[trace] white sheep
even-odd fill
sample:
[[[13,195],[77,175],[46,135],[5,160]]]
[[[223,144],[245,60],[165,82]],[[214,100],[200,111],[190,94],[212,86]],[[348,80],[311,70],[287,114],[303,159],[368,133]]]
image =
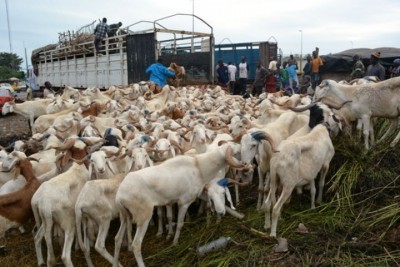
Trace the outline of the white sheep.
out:
[[[334,155],[334,148],[330,138],[329,133],[325,125],[319,124],[312,129],[307,135],[282,141],[278,147],[279,152],[274,154],[270,162],[271,168],[271,175],[270,190],[265,203],[266,208],[265,213],[265,229],[271,228],[271,236],[276,237],[276,232],[277,224],[283,204],[288,200],[292,192],[295,187],[301,187],[305,185],[310,185],[311,199],[311,208],[315,207],[314,201],[316,192],[315,183],[316,176],[320,173],[319,188],[317,203],[322,202],[322,193],[325,182],[325,177],[329,168],[330,162]],[[282,190],[277,202],[276,200],[276,192],[279,184]],[[271,223],[271,207],[272,209],[272,226]]]
[[[52,99],[39,99],[37,100],[31,101],[27,101],[23,103],[19,103],[17,104],[14,102],[6,102],[2,108],[2,115],[5,115],[12,112],[19,114],[28,120],[29,120],[29,125],[32,130],[34,123],[35,119],[42,115],[47,114],[47,113],[46,109],[48,104],[52,103]]]
[[[109,179],[103,180],[95,180],[87,182],[82,189],[78,197],[75,207],[77,234],[79,244],[85,256],[88,266],[93,266],[90,257],[90,248],[87,235],[88,220],[92,221],[99,228],[95,245],[95,249],[99,253],[112,264],[113,262],[113,257],[108,252],[105,247],[105,242],[108,232],[111,220],[118,217],[118,211],[115,205],[115,198],[119,185],[126,175],[124,174],[118,174]],[[127,156],[133,161],[132,168],[128,171],[136,171],[153,165],[153,164],[144,148],[136,148],[132,150],[132,154]],[[131,241],[131,237],[127,238]]]
[[[275,149],[268,144],[273,143],[277,146],[281,141],[287,138],[296,131],[305,125],[309,119],[308,116],[302,115],[297,115],[292,112],[286,112],[279,117],[276,121],[268,124],[261,129],[253,128],[243,135],[241,141],[241,160],[250,165],[255,157],[258,164],[258,174],[259,178],[258,195],[257,210],[261,208],[264,197],[268,192],[270,163],[269,162]],[[246,181],[252,182],[253,173],[249,172],[246,176]],[[264,181],[267,186],[266,188],[264,185]],[[262,142],[264,141],[270,141],[268,142]]]
[[[83,186],[89,179],[89,172],[84,164],[74,163],[66,172],[62,173],[50,180],[43,183],[33,196],[31,203],[35,219],[37,229],[38,229],[34,238],[38,265],[44,264],[41,245],[43,237],[45,237],[47,248],[47,266],[53,266],[56,260],[53,249],[52,238],[53,226],[56,226],[64,232],[64,242],[61,259],[66,266],[73,266],[71,259],[71,248],[74,238],[76,230],[75,223],[75,213],[74,209],[78,195]]]
[[[390,119],[391,124],[387,132],[381,137],[380,141],[384,139],[392,133],[397,128],[400,105],[400,93],[398,89],[400,86],[400,77],[396,77],[377,83],[372,83],[357,85],[349,85],[339,84],[332,80],[326,80],[322,81],[318,91],[316,97],[323,102],[325,97],[333,101],[335,105],[339,105],[347,101],[352,101],[348,104],[354,113],[356,113],[358,119],[362,120],[365,150],[369,150],[369,138],[371,117],[380,117]],[[400,137],[400,132],[392,142],[390,146],[394,146]]]
[[[143,169],[136,172],[132,172],[127,175],[119,187],[116,197],[116,203],[119,210],[121,223],[119,231],[115,238],[115,242],[114,267],[118,266],[119,251],[129,218],[131,218],[137,225],[135,237],[132,243],[133,250],[138,264],[141,267],[145,266],[143,260],[141,253],[141,244],[151,219],[154,207],[177,203],[179,208],[178,214],[177,227],[173,243],[177,244],[183,223],[184,217],[189,206],[201,193],[205,184],[214,178],[215,173],[224,168],[229,164],[237,168],[241,168],[245,166],[237,163],[232,159],[233,152],[239,152],[239,146],[234,144],[226,144],[212,151],[194,156],[178,156],[168,160],[159,165]],[[163,177],[159,177],[162,172]]]

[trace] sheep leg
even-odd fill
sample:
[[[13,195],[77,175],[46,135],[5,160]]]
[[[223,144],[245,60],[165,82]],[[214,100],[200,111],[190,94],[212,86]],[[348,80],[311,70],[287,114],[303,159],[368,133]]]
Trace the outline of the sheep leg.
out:
[[[163,219],[164,215],[163,212],[163,208],[164,207],[160,206],[158,207],[157,208],[158,224],[158,231],[156,235],[157,237],[161,237],[163,233]]]
[[[258,197],[257,206],[257,210],[260,210],[262,205],[262,203],[264,192],[264,179],[265,173],[262,171],[260,165],[258,168],[259,183],[258,188]]]
[[[239,186],[235,184],[234,186],[235,190],[235,198],[236,206],[238,206],[240,202],[239,197]]]
[[[358,118],[356,128],[357,132],[357,136],[360,140],[361,138],[363,126],[362,120],[360,118],[359,120]]]
[[[390,125],[389,129],[386,132],[378,141],[378,143],[382,142],[385,139],[391,134],[395,131],[398,125],[398,118],[392,118],[394,119],[390,119],[391,124]],[[398,139],[398,136],[399,135],[397,135],[394,140]],[[395,142],[397,143],[398,140]],[[393,140],[392,143],[394,142]]]
[[[34,121],[34,116],[30,116],[29,123],[28,122],[29,126],[29,129],[32,134],[34,134],[32,130],[33,129]]]
[[[168,240],[172,237],[173,233],[173,214],[172,205],[167,205],[166,208],[166,213],[168,224],[168,229],[167,240]]]
[[[271,173],[267,172],[265,178],[265,182],[263,190],[263,206],[260,208],[264,209],[265,200],[266,200],[268,193],[270,189],[270,174]]]
[[[35,247],[38,264],[38,266],[44,265],[44,261],[43,257],[42,250],[41,246],[45,231],[44,226],[44,224],[43,224],[39,226],[39,227],[34,238]]]
[[[395,147],[398,142],[400,139],[400,132],[399,132],[391,143],[390,142],[390,147]]]
[[[200,200],[198,201],[200,201],[200,205],[199,206],[197,215],[199,216],[203,214],[204,212],[206,203],[204,201]]]
[[[240,203],[239,196],[239,187],[236,183],[234,187],[235,189],[235,195],[236,205],[237,207]],[[238,181],[240,180],[240,176],[238,172],[237,174],[236,174],[234,179]]]
[[[313,178],[310,182],[310,187],[311,203],[311,209],[315,209],[315,198],[316,192],[315,181]]]
[[[115,247],[114,252],[113,267],[118,267],[119,265],[119,255],[121,246],[125,233],[127,225],[127,220],[128,222],[126,211],[121,210],[122,209],[123,209],[121,206],[120,210],[120,228],[115,237]],[[131,226],[132,225],[128,226],[131,227]]]
[[[178,214],[176,231],[175,236],[173,242],[173,243],[175,246],[178,242],[180,234],[181,229],[183,226],[184,222],[184,218],[188,208],[193,201],[192,202],[184,204],[185,205],[179,205],[179,209]]]
[[[126,232],[127,244],[127,249],[128,251],[132,250],[131,243],[132,245],[132,222],[129,216],[127,218],[126,228],[127,234]]]
[[[362,122],[364,127],[363,130],[364,140],[365,150],[368,151],[369,149],[369,136],[370,122],[370,118],[367,114],[367,116],[362,116]]]
[[[230,188],[225,187],[225,194],[228,201],[230,205],[231,209],[236,210],[236,209],[233,204],[231,196],[229,189]]]
[[[87,226],[86,219],[82,219],[82,213],[80,209],[76,209],[75,212],[75,217],[77,242],[75,243],[78,243],[84,255],[86,262],[89,267],[93,267],[93,264],[90,257],[90,247],[87,236],[87,230],[86,232]],[[83,239],[82,236],[82,227],[83,229]]]
[[[374,125],[371,125],[370,130],[370,134],[369,132],[370,136],[370,141],[371,145],[375,145],[375,140],[374,129]]]
[[[61,258],[63,262],[66,267],[73,267],[73,264],[71,258],[71,250],[74,239],[75,233],[75,225],[73,224],[72,223],[66,231],[65,230],[64,244]]]
[[[141,248],[142,243],[149,224],[150,218],[143,223],[143,225],[137,225],[137,227],[134,239],[132,244],[133,250],[137,263],[138,267],[145,267],[142,255]]]
[[[78,242],[81,247],[82,252],[83,251],[87,264],[89,267],[93,267],[93,265],[92,261],[90,257],[90,244],[87,232],[87,219],[83,220],[83,242],[81,245],[81,240],[79,240],[80,239],[79,236],[80,235],[79,230],[78,231],[77,237],[78,237]],[[79,229],[80,225],[77,225],[77,226]]]
[[[329,168],[329,164],[325,165],[322,166],[320,173],[319,186],[319,190],[317,200],[317,204],[321,204],[322,202],[323,189],[325,184],[325,178]]]
[[[271,227],[271,196],[271,192],[268,193],[264,206],[265,208],[265,218],[264,229],[267,230]]]
[[[272,237],[276,237],[276,233],[278,220],[280,215],[281,211],[283,205],[291,195],[292,192],[294,188],[293,186],[291,187],[283,188],[282,192],[278,200],[274,206],[272,210],[272,214],[271,231],[270,236]]]
[[[95,247],[96,251],[101,255],[108,261],[112,264],[113,262],[113,256],[106,250],[105,246],[105,242],[108,232],[110,225],[110,219],[107,218],[106,220],[101,223],[100,222],[98,235],[97,237]],[[121,263],[120,265],[119,263],[119,267],[122,267]]]
[[[44,235],[47,247],[47,266],[54,266],[56,263],[56,258],[55,258],[53,246],[52,241],[52,233],[53,221],[51,215],[48,215],[43,221],[43,222],[45,225],[45,231]]]

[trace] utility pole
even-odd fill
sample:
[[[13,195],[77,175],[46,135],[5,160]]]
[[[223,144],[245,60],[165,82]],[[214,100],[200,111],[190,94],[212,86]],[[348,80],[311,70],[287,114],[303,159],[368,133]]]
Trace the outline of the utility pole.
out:
[[[28,61],[27,60],[27,53],[26,48],[24,43],[25,56],[26,68],[26,78],[29,78]]]
[[[191,48],[191,52],[194,53],[194,6],[195,0],[191,0],[193,1],[192,8],[192,33]]]
[[[10,52],[11,54],[13,50],[12,49],[11,33],[10,26],[9,14],[8,9],[8,2],[9,1],[5,0],[6,8],[7,21],[8,27],[9,44],[10,48]]]
[[[303,31],[301,30],[298,31],[301,33],[301,43],[300,58],[300,72],[302,72],[302,54],[303,40]]]

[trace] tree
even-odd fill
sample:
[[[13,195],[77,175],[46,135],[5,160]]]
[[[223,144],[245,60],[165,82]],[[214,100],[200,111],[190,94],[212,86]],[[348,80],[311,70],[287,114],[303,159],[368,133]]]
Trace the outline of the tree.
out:
[[[23,78],[25,77],[25,73],[22,71],[20,71],[20,67],[23,61],[24,60],[17,55],[18,54],[12,53],[0,52],[0,79],[5,80],[7,80],[12,77]]]

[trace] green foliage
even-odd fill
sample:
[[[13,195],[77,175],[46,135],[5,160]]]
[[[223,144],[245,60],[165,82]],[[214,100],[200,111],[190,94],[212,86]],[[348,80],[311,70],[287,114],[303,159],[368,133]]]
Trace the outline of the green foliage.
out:
[[[12,77],[20,78],[24,78],[25,75],[23,71],[20,71],[20,68],[23,61],[24,60],[17,55],[18,54],[12,53],[0,52],[0,79],[5,80],[7,80]]]

